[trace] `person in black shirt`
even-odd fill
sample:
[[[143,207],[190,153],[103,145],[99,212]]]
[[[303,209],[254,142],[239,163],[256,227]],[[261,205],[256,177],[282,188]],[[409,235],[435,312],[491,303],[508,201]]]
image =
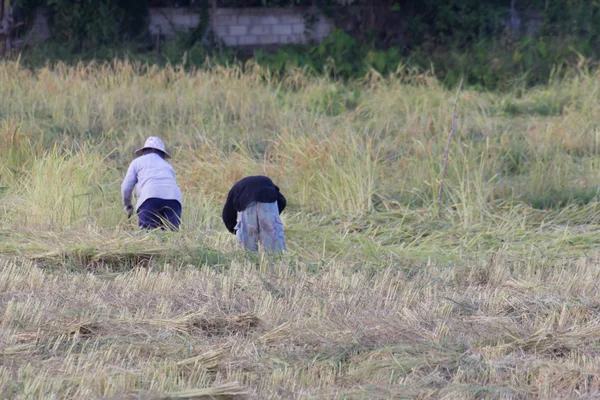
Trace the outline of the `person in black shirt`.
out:
[[[259,239],[264,252],[280,252],[286,249],[283,227],[280,214],[286,208],[286,200],[272,180],[265,176],[247,176],[236,183],[229,192],[222,214],[222,219],[228,231],[235,234],[240,245],[246,249],[254,252],[258,251],[258,243]]]

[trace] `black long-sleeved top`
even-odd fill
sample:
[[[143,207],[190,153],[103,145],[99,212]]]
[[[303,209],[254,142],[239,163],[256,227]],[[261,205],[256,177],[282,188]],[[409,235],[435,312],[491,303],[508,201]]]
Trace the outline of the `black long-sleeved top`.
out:
[[[222,218],[225,225],[231,233],[235,233],[234,229],[237,222],[237,213],[246,209],[248,205],[254,202],[271,203],[277,201],[280,214],[286,206],[286,198],[279,192],[279,188],[275,185],[271,179],[265,176],[248,176],[238,181],[231,189],[228,195],[222,214]]]

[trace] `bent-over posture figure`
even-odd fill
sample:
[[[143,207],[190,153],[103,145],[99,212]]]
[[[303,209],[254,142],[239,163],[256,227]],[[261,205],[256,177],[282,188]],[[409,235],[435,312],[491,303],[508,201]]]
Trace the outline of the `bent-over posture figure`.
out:
[[[138,149],[135,153],[138,157],[130,165],[121,187],[123,206],[129,218],[133,214],[132,193],[135,186],[136,191],[138,222],[139,227],[144,229],[169,228],[176,231],[179,227],[182,207],[182,194],[177,184],[173,167],[165,160],[171,156],[166,152],[163,141],[157,137],[149,137],[142,148]]]
[[[225,225],[230,232],[235,234],[240,245],[246,249],[254,252],[258,251],[258,243],[259,239],[264,252],[280,252],[286,249],[283,227],[280,214],[286,206],[286,200],[272,180],[265,176],[248,176],[237,182],[230,190],[222,214],[222,218]]]

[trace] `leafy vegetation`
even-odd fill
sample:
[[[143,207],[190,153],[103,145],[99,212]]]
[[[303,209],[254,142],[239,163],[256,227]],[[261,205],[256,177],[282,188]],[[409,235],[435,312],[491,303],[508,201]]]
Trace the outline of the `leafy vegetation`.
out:
[[[600,28],[600,10],[596,3],[582,0],[565,0],[549,2],[537,0],[501,1],[497,0],[479,1],[475,0],[459,1],[433,0],[417,1],[378,0],[374,1],[320,0],[316,3],[339,27],[323,43],[297,47],[283,47],[274,52],[257,51],[251,57],[262,66],[282,75],[299,67],[316,74],[323,74],[340,79],[361,79],[373,70],[384,75],[393,75],[404,67],[417,68],[422,72],[433,70],[439,80],[449,87],[454,87],[463,76],[470,87],[489,90],[512,88],[518,78],[524,86],[546,84],[573,67],[580,68],[582,60],[589,60],[585,67],[596,68],[597,52]],[[145,32],[145,21],[150,1],[133,2],[118,0],[87,1],[61,0],[28,0],[21,3],[22,15],[27,19],[34,7],[44,4],[50,6],[53,31],[53,43],[24,53],[23,62],[41,65],[48,61],[111,60],[117,56],[157,63],[153,40]],[[206,37],[210,23],[209,12],[212,2],[200,1],[193,4],[181,2],[181,6],[190,6],[201,15],[199,26],[190,33],[179,32],[172,44],[163,44],[158,63],[184,64],[188,66],[205,67],[218,63],[229,65],[247,60],[248,56],[207,44]],[[285,0],[224,0],[218,3],[219,7],[310,6],[313,1]],[[153,5],[169,5],[169,2],[160,2]]]

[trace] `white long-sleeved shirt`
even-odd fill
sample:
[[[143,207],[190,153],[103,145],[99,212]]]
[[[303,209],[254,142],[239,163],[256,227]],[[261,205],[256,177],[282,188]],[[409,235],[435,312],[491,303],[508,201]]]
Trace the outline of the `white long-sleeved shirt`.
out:
[[[136,158],[130,165],[121,187],[122,197],[122,201],[124,206],[132,205],[132,193],[135,186],[137,199],[136,210],[149,198],[157,198],[167,200],[176,200],[182,205],[182,195],[177,183],[173,167],[159,155],[155,153],[151,153]]]

